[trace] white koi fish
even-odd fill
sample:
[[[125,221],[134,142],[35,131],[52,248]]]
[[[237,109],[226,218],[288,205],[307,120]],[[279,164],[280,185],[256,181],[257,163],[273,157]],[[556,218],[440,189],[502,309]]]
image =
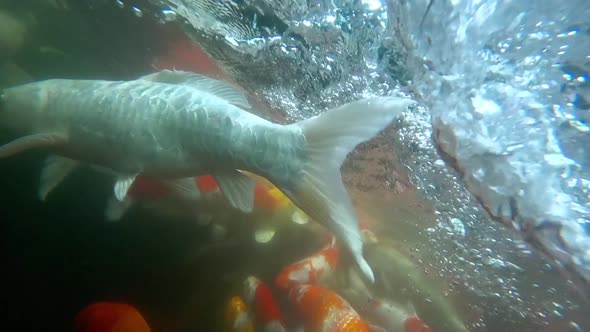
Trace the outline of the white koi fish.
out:
[[[130,81],[74,80],[53,79],[21,85],[3,90],[0,95],[0,125],[15,130],[21,137],[0,147],[0,159],[34,148],[44,148],[57,156],[50,159],[42,174],[40,196],[44,197],[59,181],[79,163],[89,164],[116,174],[115,195],[121,202],[137,176],[142,175],[177,181],[179,186],[186,186],[187,178],[211,173],[232,205],[246,211],[251,211],[254,199],[254,181],[238,170],[248,171],[266,178],[279,188],[302,210],[313,219],[328,227],[347,247],[365,276],[374,281],[371,269],[362,256],[362,243],[357,220],[350,198],[342,182],[339,169],[347,154],[358,144],[371,138],[387,126],[415,101],[394,97],[376,97],[348,103],[318,116],[288,125],[272,123],[245,110],[250,107],[245,96],[231,84],[193,73],[165,70]],[[187,190],[194,193],[194,181],[188,181],[193,184]]]

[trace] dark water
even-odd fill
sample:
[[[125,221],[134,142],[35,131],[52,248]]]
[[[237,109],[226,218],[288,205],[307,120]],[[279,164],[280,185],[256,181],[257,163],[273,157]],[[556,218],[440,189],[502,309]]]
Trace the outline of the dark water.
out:
[[[1,226],[2,242],[2,296],[0,300],[1,315],[4,326],[17,326],[22,331],[70,331],[75,314],[88,304],[98,301],[119,301],[132,304],[140,310],[154,331],[221,331],[222,315],[228,297],[241,293],[241,281],[247,274],[256,272],[260,278],[270,279],[280,266],[280,251],[272,247],[256,248],[239,245],[216,249],[204,255],[198,255],[201,245],[207,241],[203,228],[190,223],[156,218],[141,210],[132,211],[119,223],[107,223],[102,218],[105,199],[112,189],[112,179],[85,171],[79,171],[67,179],[49,198],[44,205],[35,196],[41,153],[30,153],[0,162],[3,216]],[[238,252],[247,252],[246,257],[238,257]],[[235,232],[247,231],[236,227]],[[285,256],[287,261],[294,258]]]
[[[70,331],[76,313],[88,304],[98,301],[121,301],[135,305],[144,315],[154,331],[219,331],[226,302],[230,295],[241,293],[240,275],[235,275],[236,269],[246,272],[255,265],[251,261],[270,254],[274,248],[247,251],[249,256],[238,260],[235,253],[240,251],[239,247],[215,250],[213,255],[193,256],[204,241],[204,230],[191,223],[163,220],[140,211],[132,211],[119,223],[106,223],[103,218],[105,203],[112,190],[112,179],[87,170],[80,170],[70,176],[49,197],[47,203],[41,203],[36,196],[39,176],[45,154],[38,152],[28,152],[18,156],[0,160],[0,174],[2,218],[0,223],[1,281],[0,316],[3,327],[11,326],[20,331]],[[119,10],[111,5],[91,10],[82,4],[67,11],[45,10],[21,6],[19,12],[34,11],[38,22],[26,45],[12,60],[36,80],[57,77],[68,78],[123,79],[134,78],[151,71],[150,62],[156,54],[164,54],[167,44],[159,35],[167,33],[168,27],[146,19],[138,19],[128,12]],[[50,46],[64,53],[40,53],[39,46]],[[0,142],[8,142],[12,137],[5,133],[0,136]],[[14,10],[10,3],[5,3],[5,9]]]

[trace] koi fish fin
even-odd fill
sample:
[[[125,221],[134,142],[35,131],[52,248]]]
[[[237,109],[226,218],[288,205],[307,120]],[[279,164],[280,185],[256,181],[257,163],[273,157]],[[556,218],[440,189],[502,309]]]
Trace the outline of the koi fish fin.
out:
[[[276,233],[276,232],[273,228],[265,227],[264,228],[260,228],[256,230],[254,234],[255,240],[257,243],[261,244],[265,244],[270,242],[274,237]]]
[[[172,190],[184,198],[195,200],[199,199],[201,197],[201,193],[194,178],[183,178],[179,179],[169,180],[164,181]]]
[[[53,147],[67,142],[67,135],[60,133],[41,133],[26,136],[16,139],[4,145],[0,146],[0,158],[9,157],[34,148]]]
[[[248,213],[252,212],[254,203],[254,193],[255,183],[253,179],[237,171],[226,173],[219,175],[215,175],[214,177],[224,195],[226,196],[232,207],[236,208],[243,212]]]
[[[133,184],[134,181],[137,176],[137,174],[132,174],[134,175],[121,176],[116,180],[114,188],[114,191],[116,199],[120,201],[124,201],[127,195],[127,193]]]
[[[119,201],[115,196],[111,196],[107,204],[105,211],[105,216],[106,220],[112,222],[120,220],[134,203],[134,200],[127,196],[123,201]]]
[[[49,193],[62,182],[64,178],[74,170],[79,164],[79,162],[68,158],[52,155],[45,160],[45,164],[42,170],[40,178],[40,187],[38,191],[38,195],[41,201],[45,201]]]
[[[304,225],[308,223],[309,222],[309,218],[308,217],[305,213],[298,209],[292,213],[291,217],[291,221],[296,224],[300,225]]]
[[[362,255],[362,241],[359,229],[359,224],[350,198],[341,178],[340,168],[348,153],[360,143],[369,140],[386,127],[415,101],[408,99],[392,97],[375,97],[349,103],[315,117],[290,125],[299,127],[305,137],[302,176],[281,188],[295,204],[308,214],[310,218],[323,224],[338,237],[340,241],[348,250],[366,278],[374,283],[374,276],[371,268]]]
[[[185,85],[201,91],[207,92],[225,100],[234,105],[246,109],[250,109],[251,107],[246,97],[239,89],[239,88],[221,80],[214,79],[210,77],[186,71],[164,70],[141,77],[139,79],[170,84]]]

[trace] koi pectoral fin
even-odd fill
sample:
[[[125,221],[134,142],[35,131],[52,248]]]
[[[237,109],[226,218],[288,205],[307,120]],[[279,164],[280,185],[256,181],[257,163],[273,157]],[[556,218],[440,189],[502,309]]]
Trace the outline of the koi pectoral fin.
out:
[[[49,193],[58,185],[62,182],[64,178],[74,170],[79,164],[77,161],[63,157],[57,156],[51,156],[46,159],[45,164],[41,173],[40,182],[40,187],[38,192],[39,198],[43,201],[45,201]]]
[[[35,148],[54,147],[63,144],[67,142],[67,136],[62,133],[41,133],[39,134],[35,134],[22,137],[4,145],[0,146],[0,158],[9,157],[23,152]]]
[[[127,193],[133,184],[137,176],[137,174],[132,174],[134,175],[122,176],[118,178],[117,179],[114,188],[114,193],[117,200],[122,202],[126,199]]]
[[[252,212],[254,203],[254,190],[255,184],[253,179],[238,171],[235,171],[230,173],[222,174],[214,176],[219,185],[222,192],[226,197],[232,206],[243,212],[249,213]]]

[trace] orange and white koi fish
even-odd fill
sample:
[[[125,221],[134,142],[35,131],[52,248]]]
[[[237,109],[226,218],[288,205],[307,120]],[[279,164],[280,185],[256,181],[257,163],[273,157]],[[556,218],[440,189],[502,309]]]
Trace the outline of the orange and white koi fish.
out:
[[[286,332],[286,327],[284,316],[280,308],[271,291],[270,287],[254,276],[248,276],[244,282],[244,296],[246,301],[254,310],[256,323],[266,332]]]
[[[367,322],[364,321],[349,303],[335,292],[317,285],[293,285],[289,293],[289,301],[294,308],[297,315],[303,322],[305,332],[321,332],[325,331],[336,332],[367,332],[371,330]]]
[[[324,281],[332,275],[340,260],[340,252],[336,244],[334,239],[331,243],[313,255],[289,265],[280,272],[275,280],[275,285],[280,289],[286,291],[295,284],[318,284]]]
[[[225,315],[225,321],[224,332],[254,332],[254,328],[253,323],[249,316],[246,304],[244,302],[241,297],[237,296],[233,296],[230,300],[227,307]]]
[[[75,319],[74,332],[151,332],[150,328],[147,323],[138,310],[129,304],[109,302],[97,302],[86,307],[78,313]]]
[[[374,296],[360,276],[354,269],[349,269],[349,283],[346,288],[342,290],[342,294],[359,312],[370,323],[372,328],[377,331],[400,332],[432,332],[432,330],[417,314],[412,304],[402,305],[393,301],[388,300]]]
[[[296,211],[300,211],[279,189],[264,178],[249,172],[243,172],[255,181],[254,204],[254,208],[252,212],[249,216],[249,221],[252,222],[255,228],[254,237],[255,242],[262,244],[269,243],[274,237],[277,231],[285,221],[290,220],[297,224],[306,224],[308,220],[300,216],[304,213],[297,214]]]

